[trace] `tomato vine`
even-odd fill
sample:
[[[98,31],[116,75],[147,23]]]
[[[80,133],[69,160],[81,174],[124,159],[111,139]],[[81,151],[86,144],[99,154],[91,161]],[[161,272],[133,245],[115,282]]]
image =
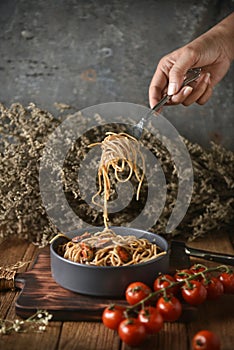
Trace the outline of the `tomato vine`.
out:
[[[141,344],[148,334],[158,333],[162,328],[164,322],[173,322],[179,319],[182,313],[182,301],[191,305],[196,306],[201,304],[207,299],[214,299],[218,298],[224,293],[234,293],[234,273],[227,265],[221,265],[213,267],[207,267],[201,264],[196,264],[189,268],[191,269],[177,270],[174,275],[164,274],[159,274],[154,281],[152,288],[141,282],[134,282],[127,286],[125,293],[125,297],[128,304],[126,307],[114,305],[105,308],[103,312],[102,319],[105,326],[117,331],[122,341],[131,346],[137,346]],[[215,272],[218,276],[212,276]]]

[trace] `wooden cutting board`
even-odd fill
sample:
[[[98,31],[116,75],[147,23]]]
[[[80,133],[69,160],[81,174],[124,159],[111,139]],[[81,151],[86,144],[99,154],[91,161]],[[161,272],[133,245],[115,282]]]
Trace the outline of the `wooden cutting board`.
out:
[[[57,284],[52,277],[50,266],[50,257],[49,248],[45,248],[38,256],[31,270],[26,272],[17,274],[15,280],[15,287],[22,289],[15,305],[17,315],[26,318],[32,315],[38,310],[46,310],[53,315],[53,320],[60,321],[100,321],[103,310],[106,306],[112,303],[116,303],[124,305],[126,301],[119,299],[111,299],[82,295],[65,289]],[[184,307],[184,312],[181,319],[183,321],[189,321],[194,318],[195,312],[194,308],[188,307]]]

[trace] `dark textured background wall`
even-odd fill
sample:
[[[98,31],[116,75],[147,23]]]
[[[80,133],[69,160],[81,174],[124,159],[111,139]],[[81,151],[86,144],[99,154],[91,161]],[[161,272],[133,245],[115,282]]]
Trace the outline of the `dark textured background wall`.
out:
[[[76,110],[100,103],[112,101],[124,101],[148,105],[148,86],[158,61],[165,54],[186,43],[209,28],[234,10],[234,1],[228,0],[157,0],[128,0],[98,1],[80,0],[0,0],[0,101],[8,106],[13,102],[20,102],[26,104],[33,102],[57,115],[59,114],[54,105],[55,102],[68,104]],[[172,122],[180,133],[191,140],[206,146],[213,140],[233,150],[234,146],[233,74],[234,70],[233,65],[228,74],[217,87],[210,101],[204,106],[194,105],[190,107],[177,106],[164,108],[163,114]]]

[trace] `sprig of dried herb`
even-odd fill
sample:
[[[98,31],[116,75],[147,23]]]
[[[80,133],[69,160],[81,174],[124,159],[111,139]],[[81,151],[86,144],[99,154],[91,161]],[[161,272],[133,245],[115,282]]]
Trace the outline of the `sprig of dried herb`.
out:
[[[52,314],[45,310],[38,310],[37,312],[30,317],[24,320],[17,319],[13,320],[5,319],[0,319],[0,335],[4,335],[9,334],[14,332],[18,333],[22,333],[33,332],[40,333],[45,331],[47,326],[52,318]]]

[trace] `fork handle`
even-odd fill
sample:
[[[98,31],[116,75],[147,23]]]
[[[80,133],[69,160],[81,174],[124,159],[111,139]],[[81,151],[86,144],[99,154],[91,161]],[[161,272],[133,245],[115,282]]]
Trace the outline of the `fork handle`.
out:
[[[170,100],[171,96],[170,96],[166,94],[152,109],[152,110],[157,111],[165,104]]]
[[[194,81],[200,76],[201,72],[201,68],[193,68],[189,69],[181,87],[181,88],[189,84],[189,83]]]

